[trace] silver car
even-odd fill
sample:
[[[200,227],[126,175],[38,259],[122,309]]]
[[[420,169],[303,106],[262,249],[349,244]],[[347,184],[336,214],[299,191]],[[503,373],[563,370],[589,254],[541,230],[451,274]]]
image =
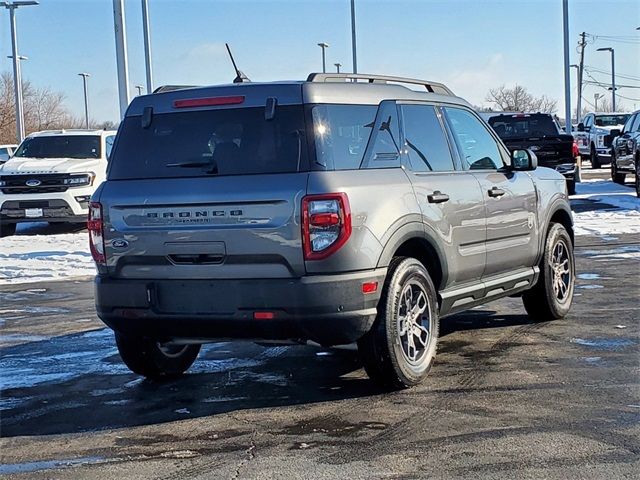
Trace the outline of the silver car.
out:
[[[135,98],[128,109],[113,147],[107,178],[92,198],[89,222],[91,249],[99,271],[95,279],[97,315],[114,330],[121,357],[133,372],[152,378],[180,375],[192,365],[203,343],[224,339],[314,342],[327,346],[356,342],[370,378],[391,389],[416,385],[426,377],[435,357],[440,318],[506,296],[521,295],[528,314],[537,321],[561,318],[569,312],[574,290],[573,223],[564,178],[552,169],[538,168],[535,154],[521,149],[510,154],[498,137],[466,102],[439,83],[401,78],[347,74],[313,74],[301,82],[252,83],[177,89]]]

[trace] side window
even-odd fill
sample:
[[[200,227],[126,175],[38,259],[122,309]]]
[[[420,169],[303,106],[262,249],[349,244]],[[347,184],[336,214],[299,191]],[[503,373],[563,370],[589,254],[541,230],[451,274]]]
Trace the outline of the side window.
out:
[[[448,143],[434,107],[429,105],[405,105],[401,106],[405,138],[404,150],[407,154],[410,164],[411,170],[417,172],[425,172],[432,171],[441,172],[454,170],[453,160]]]
[[[107,136],[105,139],[105,151],[107,160],[109,159],[115,138],[115,135],[110,135],[112,136]]]
[[[585,118],[584,122],[584,126],[586,127],[590,127],[592,122],[592,118],[594,118],[590,115],[589,115]]]
[[[379,107],[373,128],[361,167],[362,168],[392,168],[401,166],[400,159],[400,148],[399,123],[397,109],[397,105],[393,102],[382,102]]]
[[[635,115],[635,119],[631,129],[632,132],[640,132],[640,113]]]
[[[445,107],[445,110],[457,143],[463,163],[464,168],[472,170],[497,169],[503,165],[502,157],[497,143],[484,125],[470,112],[459,108]]]

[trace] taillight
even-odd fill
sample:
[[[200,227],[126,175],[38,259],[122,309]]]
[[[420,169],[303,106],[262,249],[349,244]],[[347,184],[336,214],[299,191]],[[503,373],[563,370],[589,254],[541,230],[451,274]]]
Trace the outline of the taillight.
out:
[[[101,204],[93,201],[90,205],[87,226],[89,233],[89,238],[90,250],[94,261],[98,264],[105,265],[106,263],[104,243],[102,208]]]
[[[572,153],[574,158],[578,157],[580,155],[577,143],[574,140],[572,147]]]
[[[312,195],[304,197],[302,201],[302,223],[303,245],[305,260],[318,260],[325,259],[343,246],[351,235],[352,228],[350,208],[347,195],[343,192],[334,194]]]

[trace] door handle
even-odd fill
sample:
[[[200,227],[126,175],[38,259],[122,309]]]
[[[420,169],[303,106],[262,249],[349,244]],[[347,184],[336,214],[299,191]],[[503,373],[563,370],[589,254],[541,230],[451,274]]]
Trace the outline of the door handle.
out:
[[[503,190],[497,187],[494,187],[488,191],[488,195],[491,197],[495,198],[503,196],[506,192]]]
[[[448,195],[443,193],[438,190],[436,190],[431,194],[427,196],[428,202],[431,203],[441,203],[446,202],[450,199]]]

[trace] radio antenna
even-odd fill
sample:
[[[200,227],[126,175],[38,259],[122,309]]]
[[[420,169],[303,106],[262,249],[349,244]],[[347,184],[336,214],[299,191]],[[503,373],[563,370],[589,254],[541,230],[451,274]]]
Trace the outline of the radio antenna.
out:
[[[250,82],[250,80],[243,72],[239,70],[237,66],[228,43],[225,43],[225,45],[232,63],[235,71],[236,72],[236,76],[233,81],[233,83],[241,83]]]

